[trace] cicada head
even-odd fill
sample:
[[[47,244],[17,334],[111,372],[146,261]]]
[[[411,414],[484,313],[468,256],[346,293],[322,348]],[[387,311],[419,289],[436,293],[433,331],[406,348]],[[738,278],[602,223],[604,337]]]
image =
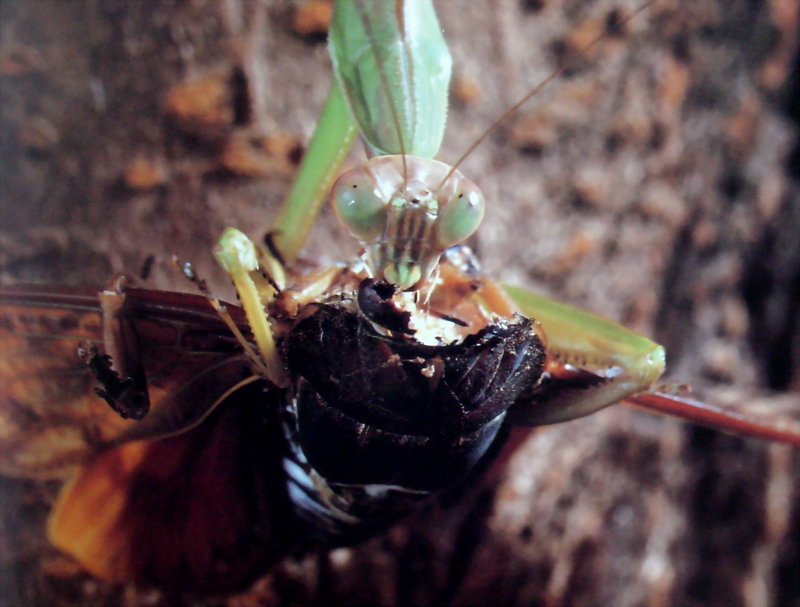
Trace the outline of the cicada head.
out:
[[[383,156],[374,158],[343,174],[334,185],[332,192],[333,205],[341,222],[365,248],[368,263],[374,276],[396,285],[403,290],[415,290],[422,286],[431,274],[444,250],[465,240],[477,229],[483,217],[485,208],[484,196],[478,187],[459,172],[436,160],[411,156]]]

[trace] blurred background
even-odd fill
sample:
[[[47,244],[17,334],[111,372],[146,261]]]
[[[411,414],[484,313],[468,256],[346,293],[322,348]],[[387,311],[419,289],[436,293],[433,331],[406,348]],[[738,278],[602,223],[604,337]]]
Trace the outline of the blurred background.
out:
[[[752,405],[755,392],[777,391],[759,400],[775,406],[800,400],[800,196],[798,192],[798,5],[791,1],[659,0],[632,21],[622,22],[640,3],[626,0],[445,0],[435,3],[455,60],[450,119],[440,160],[452,161],[513,102],[559,66],[569,65],[564,75],[494,133],[460,168],[484,189],[489,205],[486,222],[472,242],[490,276],[534,289],[613,318],[666,345],[671,380],[701,385],[709,397]],[[231,299],[232,292],[209,254],[222,228],[232,224],[257,239],[268,231],[313,129],[331,75],[325,40],[329,3],[315,0],[3,0],[0,4],[0,283],[40,282],[102,287],[113,273],[126,271],[151,288],[193,291],[168,262],[173,254],[192,261],[218,292]],[[282,565],[247,594],[197,604],[616,605],[798,605],[798,454],[618,407],[529,437],[499,473],[431,506],[418,517],[365,545]],[[37,533],[53,488],[7,480],[0,590],[6,604],[117,605],[176,604],[174,597],[98,584],[57,558]],[[350,260],[358,251],[326,209],[305,251],[325,264]],[[583,57],[577,52],[603,30],[609,36]]]

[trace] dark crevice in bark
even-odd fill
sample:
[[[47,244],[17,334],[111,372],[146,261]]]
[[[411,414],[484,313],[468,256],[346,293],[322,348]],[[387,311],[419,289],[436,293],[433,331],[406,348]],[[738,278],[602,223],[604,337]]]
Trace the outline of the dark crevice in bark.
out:
[[[763,235],[749,256],[742,283],[742,294],[748,306],[751,318],[750,340],[768,387],[774,390],[786,390],[800,380],[800,269],[800,198],[789,193],[774,221],[765,229]]]
[[[691,574],[686,575],[678,588],[679,603],[686,605],[732,607],[745,604],[740,590],[725,580],[743,579],[751,565],[751,556],[764,534],[763,521],[749,516],[751,511],[763,511],[766,494],[765,480],[768,476],[766,456],[764,450],[738,438],[720,435],[702,428],[693,428],[690,433],[685,458],[694,462],[690,492],[690,515],[687,519],[686,549],[696,561]],[[747,451],[754,465],[745,470],[726,469],[723,464],[732,458],[734,453]],[[715,448],[713,457],[698,458],[699,453],[707,454],[712,444]]]
[[[791,69],[782,93],[784,114],[794,131],[794,138],[786,160],[786,176],[794,186],[785,194],[780,211],[764,230],[762,236],[748,255],[741,287],[751,318],[750,340],[759,365],[770,389],[783,390],[800,387],[800,235],[800,174],[796,171],[800,163],[800,52],[794,52]]]
[[[679,317],[692,317],[694,308],[689,288],[692,277],[692,270],[696,265],[696,255],[692,245],[692,230],[699,212],[689,217],[677,233],[671,246],[666,270],[664,271],[660,293],[659,305],[654,324],[656,328],[654,337],[670,354],[670,359],[680,359],[690,347],[684,336],[676,334],[672,329],[677,323]]]
[[[487,523],[494,505],[495,488],[491,488],[484,491],[475,499],[473,507],[461,525],[451,555],[445,582],[440,592],[434,601],[434,605],[450,606],[462,587],[464,578],[469,571],[474,553],[482,544],[485,537],[489,532]]]

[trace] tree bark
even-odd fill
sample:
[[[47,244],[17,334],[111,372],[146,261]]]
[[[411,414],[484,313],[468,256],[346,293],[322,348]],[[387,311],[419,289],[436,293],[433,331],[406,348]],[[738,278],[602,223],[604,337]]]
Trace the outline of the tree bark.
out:
[[[452,107],[442,160],[453,161],[502,111],[558,65],[569,66],[564,75],[494,133],[460,168],[484,188],[489,204],[486,222],[472,243],[489,275],[559,297],[649,334],[667,347],[671,380],[708,385],[708,397],[747,400],[756,389],[781,393],[763,399],[770,407],[800,402],[800,196],[790,162],[798,160],[798,8],[791,2],[658,1],[628,23],[620,20],[638,5],[634,0],[569,2],[443,0],[437,7],[456,62]],[[729,436],[639,411],[614,407],[591,417],[531,433],[489,470],[370,542],[297,561],[288,559],[242,594],[205,600],[104,585],[69,567],[47,547],[40,532],[53,486],[4,479],[2,604],[15,605],[472,605],[759,606],[800,605],[800,456],[788,447]],[[232,292],[208,253],[225,225],[237,226],[256,239],[268,231],[327,91],[330,66],[319,35],[300,35],[293,17],[312,3],[252,0],[137,2],[133,0],[5,0],[0,6],[0,201],[1,280],[102,286],[114,272],[137,273],[153,257],[145,287],[192,291],[169,263],[173,252],[188,260],[229,300]],[[306,250],[309,257],[348,261],[358,251],[325,211]],[[604,28],[613,34],[582,57],[575,51]]]

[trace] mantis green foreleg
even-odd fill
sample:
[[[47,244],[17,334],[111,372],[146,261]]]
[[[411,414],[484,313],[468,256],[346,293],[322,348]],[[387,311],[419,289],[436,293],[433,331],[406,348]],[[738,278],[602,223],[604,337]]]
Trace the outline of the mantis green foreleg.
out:
[[[587,370],[597,374],[603,381],[599,386],[586,390],[560,393],[552,400],[544,399],[530,407],[523,402],[517,403],[510,413],[517,423],[535,425],[561,422],[583,416],[620,401],[626,397],[649,389],[665,370],[665,352],[662,346],[605,318],[518,287],[504,286],[507,292],[519,307],[522,313],[539,321],[547,339],[548,356],[553,362]]]

